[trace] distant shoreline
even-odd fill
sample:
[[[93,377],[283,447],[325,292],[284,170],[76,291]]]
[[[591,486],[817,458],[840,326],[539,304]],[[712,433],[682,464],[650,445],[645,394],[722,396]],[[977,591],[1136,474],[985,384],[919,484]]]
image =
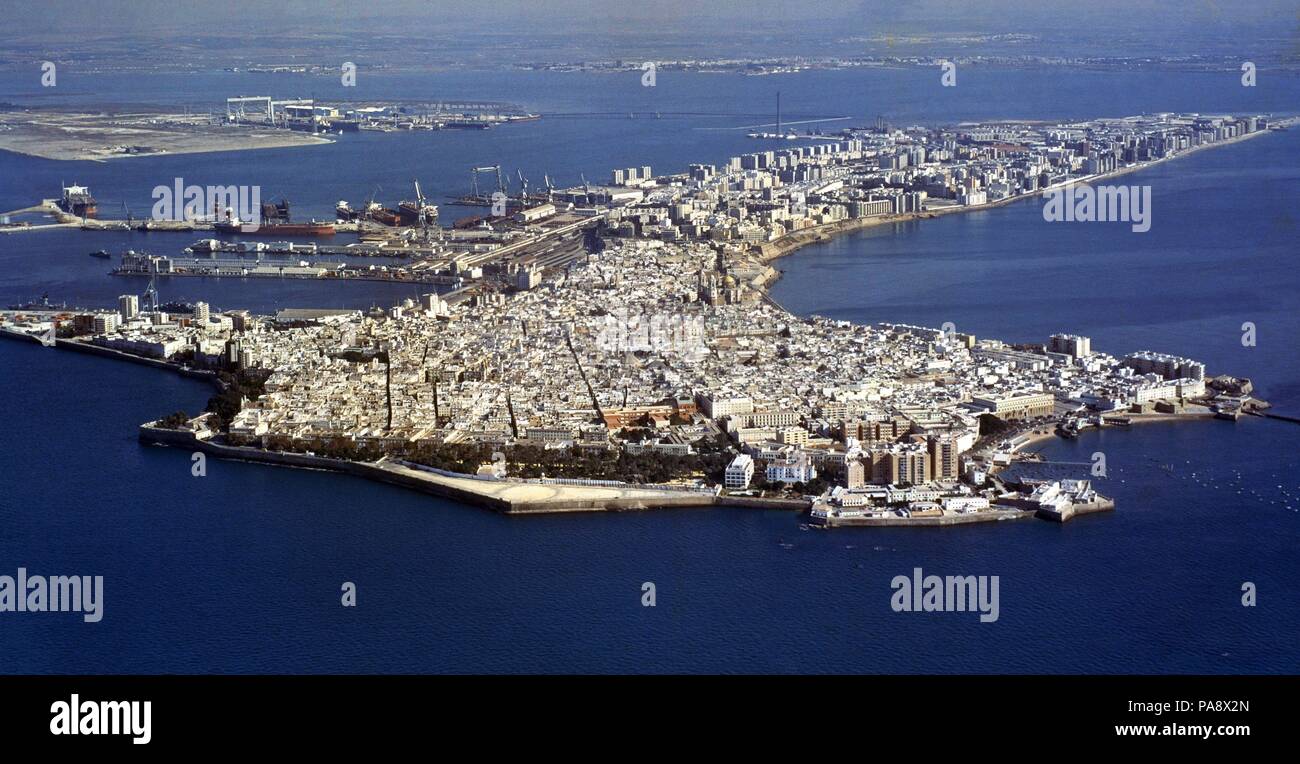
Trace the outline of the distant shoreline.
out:
[[[109,115],[74,112],[0,110],[0,122],[9,128],[0,131],[0,150],[20,155],[55,161],[87,161],[104,162],[123,159],[325,145],[335,143],[331,139],[307,132],[253,128],[242,125],[202,125],[156,124],[166,118],[181,119],[184,115],[131,112]]]

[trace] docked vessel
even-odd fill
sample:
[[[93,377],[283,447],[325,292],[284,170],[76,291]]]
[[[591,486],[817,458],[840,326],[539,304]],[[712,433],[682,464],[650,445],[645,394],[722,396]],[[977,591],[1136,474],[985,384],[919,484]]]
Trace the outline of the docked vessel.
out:
[[[288,223],[290,219],[289,203],[283,197],[278,203],[268,202],[261,204],[260,213],[263,224],[282,223]]]
[[[236,216],[225,220],[214,223],[214,231],[221,234],[278,237],[302,237],[331,236],[336,233],[335,223],[312,221],[305,223],[253,223],[240,221]]]
[[[398,212],[389,208],[385,208],[379,202],[371,202],[365,210],[364,217],[375,222],[390,226],[396,226],[400,224],[400,216]]]
[[[83,218],[94,218],[97,214],[97,202],[85,186],[74,185],[62,187],[62,195],[57,205],[63,212]]]
[[[420,188],[418,181],[415,181],[414,187],[416,194],[416,200],[403,200],[399,203],[398,214],[400,223],[407,226],[435,224],[438,216],[438,207],[427,202]]]
[[[486,224],[486,218],[482,216],[468,216],[454,220],[453,229],[460,230],[467,230],[481,227]]]
[[[339,200],[336,205],[336,219],[342,222],[349,222],[358,219],[361,215],[361,211],[351,207],[349,203],[345,200]]]
[[[283,199],[277,203],[266,203],[261,205],[260,213],[261,221],[257,223],[241,221],[230,208],[226,210],[224,219],[218,220],[213,224],[214,231],[221,234],[278,237],[303,237],[332,236],[337,232],[333,222],[320,222],[313,220],[306,223],[293,223],[290,219],[289,203]]]
[[[421,205],[417,202],[404,200],[399,205],[398,211],[400,223],[407,226],[418,225],[422,223],[432,224],[436,222],[438,210],[436,205],[426,204]]]

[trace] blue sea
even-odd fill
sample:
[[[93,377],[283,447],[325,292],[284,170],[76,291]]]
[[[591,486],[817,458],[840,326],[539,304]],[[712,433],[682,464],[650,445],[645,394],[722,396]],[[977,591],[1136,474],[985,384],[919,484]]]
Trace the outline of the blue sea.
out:
[[[942,529],[803,530],[795,513],[736,509],[514,518],[346,476],[213,460],[197,479],[186,451],[139,446],[136,425],[177,409],[200,410],[211,389],[149,367],[0,341],[0,574],[104,575],[104,618],[91,625],[75,614],[0,613],[0,673],[323,672],[1295,673],[1300,667],[1300,448],[1300,426],[1268,419],[1149,425],[1052,442],[1042,448],[1052,462],[1085,462],[1101,450],[1110,470],[1100,487],[1119,509],[1062,525],[1025,521]],[[660,73],[656,88],[640,88],[639,76],[473,72],[362,77],[363,93],[344,93],[332,79],[247,74],[61,77],[57,95],[12,74],[0,78],[0,101],[73,105],[107,100],[219,110],[226,95],[261,92],[329,97],[495,100],[556,116],[490,131],[346,135],[323,147],[69,163],[0,153],[0,210],[25,207],[70,181],[90,185],[107,217],[124,206],[141,215],[159,183],[255,183],[305,216],[329,216],[337,199],[403,198],[414,179],[443,202],[468,190],[470,165],[497,164],[561,184],[606,177],[609,168],[650,164],[660,173],[765,147],[744,132],[771,119],[777,89],[788,121],[852,117],[820,125],[942,123],[994,118],[1082,118],[1158,111],[1279,112],[1300,104],[1300,79],[1280,76],[1243,89],[1234,74],[970,68],[955,88],[938,88],[938,73],[911,69],[762,76]],[[1119,224],[1046,224],[1038,202],[864,231],[783,258],[773,296],[796,314],[955,326],[979,336],[1039,342],[1058,330],[1089,335],[1095,348],[1118,354],[1148,348],[1201,358],[1211,372],[1248,376],[1277,412],[1300,416],[1300,272],[1295,259],[1300,133],[1291,130],[1196,154],[1113,181],[1152,186],[1152,229],[1140,235]],[[144,285],[110,276],[89,250],[134,248],[172,255],[197,235],[58,232],[0,235],[0,305],[40,296],[79,305],[106,305]],[[173,279],[159,284],[163,299],[206,300],[223,309],[390,305],[412,294],[400,285]],[[894,613],[889,581],[916,568],[928,574],[999,576],[999,619],[982,624],[975,613]],[[340,606],[342,583],[357,585],[357,608]],[[1256,325],[1257,346],[1240,343],[1244,322]],[[645,582],[655,584],[656,607],[641,606]],[[1258,591],[1256,607],[1241,605],[1246,582]]]

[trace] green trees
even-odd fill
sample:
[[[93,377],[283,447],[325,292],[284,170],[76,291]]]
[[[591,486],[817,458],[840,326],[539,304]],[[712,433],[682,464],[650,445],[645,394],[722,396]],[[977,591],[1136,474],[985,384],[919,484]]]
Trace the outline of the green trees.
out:
[[[272,450],[300,452],[310,451],[324,457],[360,461],[375,461],[385,456],[451,472],[475,474],[482,465],[497,462],[496,453],[504,455],[507,475],[516,478],[565,478],[622,481],[632,483],[663,483],[681,480],[704,479],[713,484],[721,482],[731,454],[721,451],[688,455],[669,454],[651,451],[634,455],[614,449],[577,447],[562,449],[550,449],[528,444],[509,447],[479,443],[435,444],[427,442],[378,443],[360,442],[341,436],[299,441],[278,435],[267,443]],[[243,384],[232,384],[222,393],[212,398],[208,405],[216,417],[233,416],[238,409],[235,391],[256,392],[256,388]]]
[[[177,411],[159,420],[158,425],[165,428],[177,429],[185,425],[191,417],[185,411]]]
[[[254,401],[265,391],[265,383],[269,376],[269,372],[262,370],[241,370],[234,373],[219,372],[218,378],[222,391],[208,399],[205,410],[214,413],[214,426],[225,432],[231,421],[241,408],[243,399]]]

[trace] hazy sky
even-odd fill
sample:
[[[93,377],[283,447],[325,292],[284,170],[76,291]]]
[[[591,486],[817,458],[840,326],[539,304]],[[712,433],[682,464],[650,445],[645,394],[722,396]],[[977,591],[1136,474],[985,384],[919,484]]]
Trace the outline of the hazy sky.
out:
[[[692,27],[722,29],[734,24],[737,31],[752,30],[755,23],[785,27],[845,22],[868,31],[873,25],[910,25],[1003,31],[1049,28],[1063,31],[1080,24],[1094,33],[1113,27],[1128,34],[1145,27],[1154,35],[1201,25],[1227,30],[1263,26],[1298,37],[1298,0],[662,0],[295,0],[21,0],[5,2],[7,35],[31,38],[48,34],[141,32],[152,29],[187,30],[201,34],[208,25],[227,31],[243,27],[262,32],[316,29],[329,32],[375,27],[410,33],[449,27],[487,31],[525,28],[538,32],[582,34],[584,29],[597,33]]]

